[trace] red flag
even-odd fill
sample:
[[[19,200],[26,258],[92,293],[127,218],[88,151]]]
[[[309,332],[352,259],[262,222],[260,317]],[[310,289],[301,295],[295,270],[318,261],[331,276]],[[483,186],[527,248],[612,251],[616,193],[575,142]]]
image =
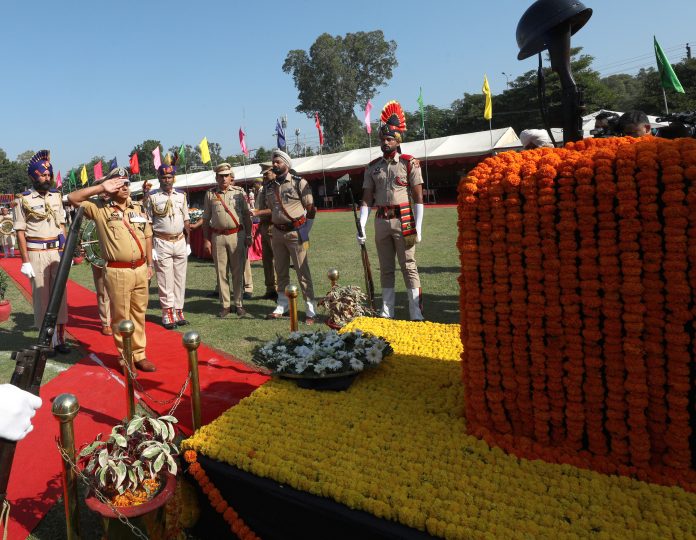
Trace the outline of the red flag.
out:
[[[131,174],[139,174],[140,172],[138,157],[137,153],[134,153],[130,158],[130,164]]]
[[[241,127],[240,127],[239,131],[239,135],[240,143],[242,151],[247,157],[249,156],[249,152],[245,141],[245,133]]]
[[[62,186],[62,182],[61,173],[59,170],[58,173],[56,177],[56,186],[57,188],[61,188]]]
[[[94,165],[94,179],[97,180],[103,177],[102,164],[101,160]]]
[[[323,134],[318,113],[315,113],[315,124],[318,131],[319,137],[320,146],[323,146],[324,142]]]

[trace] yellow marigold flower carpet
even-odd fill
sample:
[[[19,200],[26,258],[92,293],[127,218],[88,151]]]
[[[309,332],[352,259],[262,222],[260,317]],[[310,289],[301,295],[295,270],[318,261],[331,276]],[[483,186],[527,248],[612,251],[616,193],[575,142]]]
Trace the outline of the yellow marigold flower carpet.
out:
[[[444,538],[498,538],[509,537],[686,538],[696,536],[696,496],[677,487],[666,487],[563,465],[519,459],[466,434],[461,378],[459,326],[364,318],[354,320],[344,331],[359,329],[387,338],[395,351],[377,369],[362,373],[347,392],[323,392],[299,389],[293,382],[272,379],[185,442],[183,446],[252,473],[427,532]]]

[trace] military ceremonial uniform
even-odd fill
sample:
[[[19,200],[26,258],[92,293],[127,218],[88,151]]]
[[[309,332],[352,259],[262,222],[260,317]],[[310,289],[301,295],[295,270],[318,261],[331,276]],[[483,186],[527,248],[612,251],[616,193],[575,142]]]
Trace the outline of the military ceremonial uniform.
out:
[[[82,204],[85,217],[95,221],[103,258],[106,262],[104,279],[111,306],[111,319],[114,341],[119,352],[123,357],[123,344],[117,325],[127,318],[133,322],[132,349],[134,362],[146,360],[145,351],[146,344],[145,327],[145,316],[148,300],[148,274],[146,250],[146,240],[152,236],[152,229],[146,212],[141,203],[128,198],[123,209],[116,202],[99,199],[86,200]]]
[[[184,192],[173,189],[170,195],[160,189],[150,193],[146,208],[152,223],[153,235],[153,248],[157,253],[157,258],[154,262],[157,278],[162,315],[165,326],[171,326],[177,323],[185,324],[183,309],[185,298],[185,291],[187,267],[187,243],[184,231],[186,222],[190,220],[189,216],[187,198]]]
[[[282,315],[288,307],[288,300],[284,292],[285,288],[289,283],[289,268],[291,260],[295,268],[301,291],[307,305],[307,317],[312,320],[315,316],[313,287],[307,252],[298,230],[306,223],[305,209],[314,204],[311,188],[305,179],[294,176],[288,172],[285,176],[266,183],[260,200],[259,209],[271,209],[272,237],[271,243],[278,290],[278,306],[274,313]]]
[[[6,235],[0,232],[0,239],[2,244],[3,252],[5,258],[14,257],[14,238],[15,232],[10,232],[12,233]],[[11,214],[4,215],[0,215],[0,227],[2,223],[7,221],[13,225],[13,219]]]
[[[265,297],[269,298],[277,295],[276,282],[276,276],[274,266],[274,258],[271,240],[272,235],[271,231],[272,227],[271,219],[271,215],[261,215],[259,218],[258,232],[261,236],[262,254],[262,259],[264,274],[264,281],[266,290]],[[264,182],[263,186],[260,188],[255,201],[255,208],[260,211],[262,202],[265,197],[268,182]]]
[[[231,305],[228,266],[232,271],[232,288],[234,304],[237,309],[243,309],[243,277],[247,248],[246,237],[250,242],[252,228],[249,210],[244,191],[241,187],[232,185],[223,192],[217,187],[213,188],[206,192],[202,219],[208,223],[211,232],[212,254],[216,271],[219,294],[223,310],[229,310]]]
[[[26,240],[27,254],[22,254],[23,262],[30,262],[36,277],[31,279],[34,316],[34,326],[40,328],[47,309],[51,290],[56,277],[61,255],[59,251],[60,244],[59,235],[64,235],[65,214],[63,208],[61,192],[56,189],[51,189],[43,194],[33,188],[22,193],[14,209],[14,230],[24,232]],[[59,344],[63,342],[63,326],[67,321],[67,295],[63,294],[57,319],[58,328],[57,337]]]

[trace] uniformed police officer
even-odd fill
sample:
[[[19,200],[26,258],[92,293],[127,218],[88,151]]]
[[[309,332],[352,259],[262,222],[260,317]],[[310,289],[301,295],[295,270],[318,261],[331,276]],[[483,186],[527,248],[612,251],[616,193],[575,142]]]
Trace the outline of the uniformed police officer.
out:
[[[274,266],[274,260],[271,240],[272,232],[271,213],[261,214],[258,212],[261,206],[261,202],[265,195],[268,186],[275,178],[271,162],[265,162],[260,164],[263,177],[261,184],[256,195],[254,215],[258,216],[259,222],[257,233],[261,236],[262,256],[262,260],[264,273],[265,293],[261,298],[276,301],[278,297],[276,285],[276,276]]]
[[[61,241],[59,237],[65,238],[65,217],[60,190],[51,188],[54,178],[49,150],[41,150],[31,158],[27,170],[33,185],[32,189],[24,192],[14,208],[14,226],[22,259],[21,272],[31,280],[35,327],[40,328],[47,308],[51,290],[55,281],[60,259],[59,249]],[[64,293],[57,318],[57,325],[53,340],[54,350],[64,354],[71,352],[64,340],[64,330],[67,319],[67,297]]]
[[[2,243],[3,253],[5,258],[9,258],[14,257],[14,224],[8,208],[4,206],[0,209],[0,227],[3,227],[1,230],[4,230],[4,227],[12,228],[12,231],[7,234],[0,232],[0,240]],[[10,225],[2,226],[3,222],[9,222]]]
[[[190,221],[186,193],[174,189],[176,169],[176,158],[172,164],[163,164],[158,168],[159,190],[151,191],[145,206],[152,223],[153,233],[153,258],[157,279],[162,315],[162,323],[165,328],[170,329],[188,324],[183,313],[187,267],[187,258],[191,251],[189,242],[190,234]]]
[[[278,288],[278,299],[276,309],[267,316],[268,320],[282,317],[289,305],[287,296],[283,293],[289,282],[289,268],[291,260],[295,268],[306,307],[306,325],[313,325],[316,317],[313,286],[307,253],[305,246],[316,214],[311,189],[307,181],[290,173],[292,162],[288,154],[280,150],[274,150],[272,157],[272,169],[275,179],[267,183],[259,207],[258,215],[270,215],[273,226],[272,239],[272,248]]]
[[[230,287],[228,273],[228,264],[232,271],[232,291],[236,314],[240,317],[247,315],[243,305],[243,277],[246,255],[252,239],[251,234],[252,228],[250,212],[244,191],[241,187],[233,185],[234,177],[232,166],[228,163],[221,163],[215,167],[217,187],[213,188],[206,192],[202,217],[204,242],[204,251],[212,254],[216,271],[219,294],[222,306],[218,316],[225,319],[231,312]]]
[[[422,178],[420,168],[414,165],[412,156],[401,153],[402,134],[406,129],[404,112],[398,102],[391,101],[383,108],[379,133],[383,155],[370,163],[364,173],[362,204],[360,210],[360,221],[364,236],[358,238],[359,243],[364,244],[366,237],[365,230],[370,209],[373,203],[377,206],[374,231],[379,262],[383,304],[381,317],[394,318],[395,290],[395,257],[398,259],[407,290],[410,320],[423,321],[420,280],[415,258],[415,244],[421,240],[423,205]],[[414,204],[412,213],[410,198]]]
[[[105,272],[106,268],[91,264],[91,268],[93,277],[93,281],[97,297],[97,302],[98,312],[102,326],[101,332],[103,335],[112,336],[110,301],[105,283]],[[108,196],[105,192],[99,196],[105,200],[108,200]],[[95,184],[102,182],[105,178],[95,180]]]
[[[95,221],[102,254],[106,262],[105,273],[105,283],[110,301],[114,342],[123,359],[123,342],[117,327],[122,320],[129,319],[133,322],[132,348],[133,358],[136,368],[149,372],[156,371],[155,365],[146,358],[145,314],[147,309],[149,281],[153,274],[152,249],[152,229],[146,212],[141,203],[130,199],[130,186],[128,171],[123,168],[114,168],[102,183],[70,193],[67,198],[71,204],[84,207],[84,216]],[[101,198],[87,199],[103,193],[110,195],[108,201]]]

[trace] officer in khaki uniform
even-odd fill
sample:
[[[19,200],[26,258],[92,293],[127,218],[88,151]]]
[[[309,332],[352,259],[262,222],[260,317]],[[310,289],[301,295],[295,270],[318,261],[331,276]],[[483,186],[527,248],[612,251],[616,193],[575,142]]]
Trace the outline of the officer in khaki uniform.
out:
[[[105,267],[101,267],[91,263],[91,267],[97,298],[98,311],[102,327],[101,333],[108,336],[112,336],[110,302],[105,283]],[[105,200],[109,200],[107,195],[103,193],[100,197]],[[102,179],[95,180],[94,184],[98,184],[104,180]]]
[[[153,258],[157,279],[162,315],[162,323],[165,328],[170,329],[188,324],[183,313],[187,267],[187,259],[191,252],[189,241],[190,222],[187,199],[185,193],[173,189],[176,171],[176,155],[172,164],[162,164],[158,169],[158,177],[160,184],[160,189],[150,193],[145,205],[152,223],[153,233]]]
[[[232,289],[236,315],[241,317],[247,314],[243,306],[243,275],[247,251],[251,243],[251,217],[244,191],[241,187],[233,185],[234,175],[232,166],[226,162],[215,166],[216,179],[218,186],[206,192],[202,217],[204,242],[204,250],[212,253],[217,276],[217,281],[222,308],[218,316],[225,319],[231,312],[230,287],[228,273],[228,264],[232,271]]]
[[[314,301],[314,294],[307,252],[305,246],[316,214],[311,189],[307,181],[290,173],[292,162],[289,154],[276,149],[272,155],[272,169],[275,179],[267,183],[259,207],[258,216],[270,215],[273,227],[272,234],[272,247],[278,290],[278,299],[276,309],[266,317],[270,319],[281,318],[289,306],[288,298],[284,293],[285,288],[289,283],[289,267],[291,260],[294,265],[302,294],[306,304],[306,325],[314,324],[316,315]]]
[[[31,280],[34,315],[34,326],[40,328],[47,309],[51,290],[55,281],[61,255],[59,251],[61,240],[65,238],[65,215],[60,191],[51,188],[54,179],[49,150],[41,150],[31,158],[27,169],[34,188],[23,193],[14,208],[14,225],[16,232],[22,261],[21,272]],[[71,352],[64,340],[64,329],[67,322],[67,295],[64,293],[57,318],[57,325],[53,340],[54,350],[64,354]]]
[[[264,199],[268,184],[275,180],[275,176],[272,170],[272,165],[269,161],[260,164],[263,177],[261,181],[261,185],[256,195],[254,215],[258,217],[259,223],[257,234],[261,234],[262,259],[264,274],[264,280],[266,291],[262,298],[276,301],[278,297],[276,285],[276,276],[274,266],[274,260],[271,240],[272,232],[271,214],[261,214],[258,212]]]
[[[4,257],[6,258],[10,258],[14,257],[14,231],[7,234],[0,232],[0,240],[2,244]],[[0,230],[1,232],[5,227],[9,228],[10,226],[14,229],[13,219],[8,208],[4,206],[0,208],[0,226],[4,227]],[[11,224],[2,226],[3,222],[8,222]]]
[[[395,256],[398,260],[407,290],[410,320],[423,321],[420,280],[415,258],[415,243],[420,242],[423,212],[422,178],[420,168],[414,165],[412,156],[401,153],[402,134],[406,129],[404,112],[398,102],[391,101],[383,108],[379,133],[383,156],[371,162],[365,170],[360,218],[363,235],[357,239],[363,245],[366,239],[365,230],[370,209],[373,203],[377,206],[374,231],[379,262],[383,304],[381,317],[394,318],[395,290]],[[413,214],[411,208],[410,197],[413,199]]]
[[[141,203],[130,199],[130,186],[128,171],[122,167],[111,171],[102,183],[70,193],[67,198],[71,204],[84,207],[84,216],[95,221],[102,254],[106,261],[105,282],[110,301],[114,341],[119,352],[123,357],[123,344],[117,325],[127,318],[135,324],[132,339],[133,358],[136,368],[149,372],[156,371],[155,365],[146,358],[145,316],[149,293],[149,281],[153,274],[152,249],[152,229],[146,212]],[[111,200],[100,198],[88,200],[92,197],[106,192]]]

